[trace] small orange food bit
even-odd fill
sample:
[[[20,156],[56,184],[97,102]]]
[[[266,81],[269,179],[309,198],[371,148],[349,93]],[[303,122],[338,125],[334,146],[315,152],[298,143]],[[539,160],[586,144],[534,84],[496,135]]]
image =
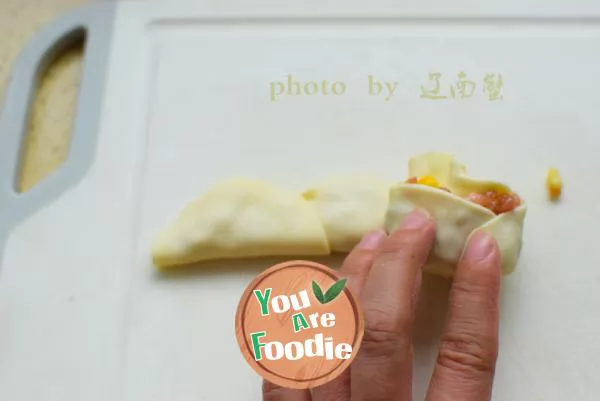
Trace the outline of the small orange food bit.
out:
[[[470,193],[467,198],[471,201],[490,210],[496,214],[500,214],[509,212],[521,205],[522,201],[518,195],[514,193],[503,193],[493,190],[482,193]]]
[[[411,177],[406,180],[406,183],[412,184],[416,184],[418,182],[417,177]]]
[[[477,204],[485,208],[492,210],[494,207],[494,202],[492,198],[488,196],[484,193],[472,193],[468,195],[468,199],[472,202]]]
[[[562,189],[562,179],[559,172],[557,168],[550,168],[547,173],[546,180],[546,185],[549,197],[552,200],[556,200],[561,197]]]
[[[511,193],[504,193],[499,196],[494,211],[496,214],[500,214],[509,212],[515,209],[522,204],[522,200],[517,194]]]

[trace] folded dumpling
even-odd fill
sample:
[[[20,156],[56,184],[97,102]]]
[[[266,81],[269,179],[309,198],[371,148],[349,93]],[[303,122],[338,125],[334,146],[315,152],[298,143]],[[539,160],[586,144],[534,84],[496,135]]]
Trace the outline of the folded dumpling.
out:
[[[514,271],[522,248],[522,235],[526,206],[519,196],[503,183],[487,180],[475,179],[467,176],[466,168],[451,155],[442,153],[427,153],[409,160],[409,170],[410,178],[405,182],[393,185],[390,191],[389,205],[385,221],[386,230],[393,231],[414,208],[426,209],[436,222],[436,238],[433,251],[424,271],[447,276],[452,276],[457,263],[470,236],[480,230],[484,230],[492,235],[498,243],[501,253],[503,274],[509,274]]]
[[[304,192],[304,197],[314,205],[325,230],[331,249],[338,252],[348,252],[359,242],[364,234],[374,229],[383,229],[388,205],[391,182],[378,176],[366,175],[331,178]]]
[[[208,260],[290,255],[325,255],[331,252],[324,228],[313,205],[299,193],[283,190],[261,181],[248,179],[234,179],[217,184],[199,199],[186,206],[175,220],[158,235],[152,247],[152,257],[155,264],[160,267],[185,264]]]

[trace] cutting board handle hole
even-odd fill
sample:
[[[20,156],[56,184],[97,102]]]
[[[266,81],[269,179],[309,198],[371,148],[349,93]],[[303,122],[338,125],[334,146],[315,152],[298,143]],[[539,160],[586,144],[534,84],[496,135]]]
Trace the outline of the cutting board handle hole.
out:
[[[29,108],[27,127],[23,140],[22,151],[20,156],[16,190],[21,193],[27,192],[61,167],[67,158],[71,141],[83,68],[83,58],[87,38],[86,31],[82,28],[70,35],[64,44],[46,63],[46,67],[39,71],[36,87]]]

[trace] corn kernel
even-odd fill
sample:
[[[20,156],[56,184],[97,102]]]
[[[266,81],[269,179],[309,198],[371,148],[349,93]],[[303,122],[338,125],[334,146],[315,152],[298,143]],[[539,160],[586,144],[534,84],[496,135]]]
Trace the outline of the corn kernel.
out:
[[[417,183],[419,184],[437,188],[441,187],[440,186],[440,185],[436,179],[432,176],[424,176],[418,178]]]
[[[554,200],[558,199],[561,195],[562,191],[562,179],[559,172],[556,168],[550,168],[547,173],[546,182],[548,193],[550,199]]]

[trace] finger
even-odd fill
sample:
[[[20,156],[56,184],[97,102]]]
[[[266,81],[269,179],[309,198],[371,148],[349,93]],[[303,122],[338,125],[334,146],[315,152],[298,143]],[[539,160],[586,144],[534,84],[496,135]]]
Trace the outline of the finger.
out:
[[[362,291],[375,257],[377,251],[387,236],[383,230],[376,230],[366,234],[348,255],[341,267],[340,272],[341,276],[347,278],[347,286],[351,289],[355,296],[359,297]]]
[[[347,284],[357,298],[360,296],[377,251],[386,237],[386,233],[380,229],[366,234],[358,245],[349,253],[340,270],[340,275],[347,278]],[[317,387],[312,390],[312,397],[313,401],[350,401],[350,369],[346,369],[342,374],[332,381],[321,386]]]
[[[412,396],[412,327],[414,319],[414,312],[422,269],[427,259],[434,241],[435,231],[434,223],[425,212],[415,211],[408,216],[399,228],[384,241],[375,259],[361,297],[365,323],[365,331],[361,347],[352,365],[351,380],[352,400],[362,401],[373,400],[410,400]]]
[[[501,277],[501,263],[500,252],[494,239],[486,233],[479,233],[470,240],[458,265],[450,295],[448,321],[441,341],[439,354],[426,401],[478,401],[490,399],[498,347],[499,303],[499,293]]]
[[[264,379],[262,388],[263,394],[263,401],[311,401],[311,398],[309,390],[305,390],[291,389],[281,387],[265,380]]]

